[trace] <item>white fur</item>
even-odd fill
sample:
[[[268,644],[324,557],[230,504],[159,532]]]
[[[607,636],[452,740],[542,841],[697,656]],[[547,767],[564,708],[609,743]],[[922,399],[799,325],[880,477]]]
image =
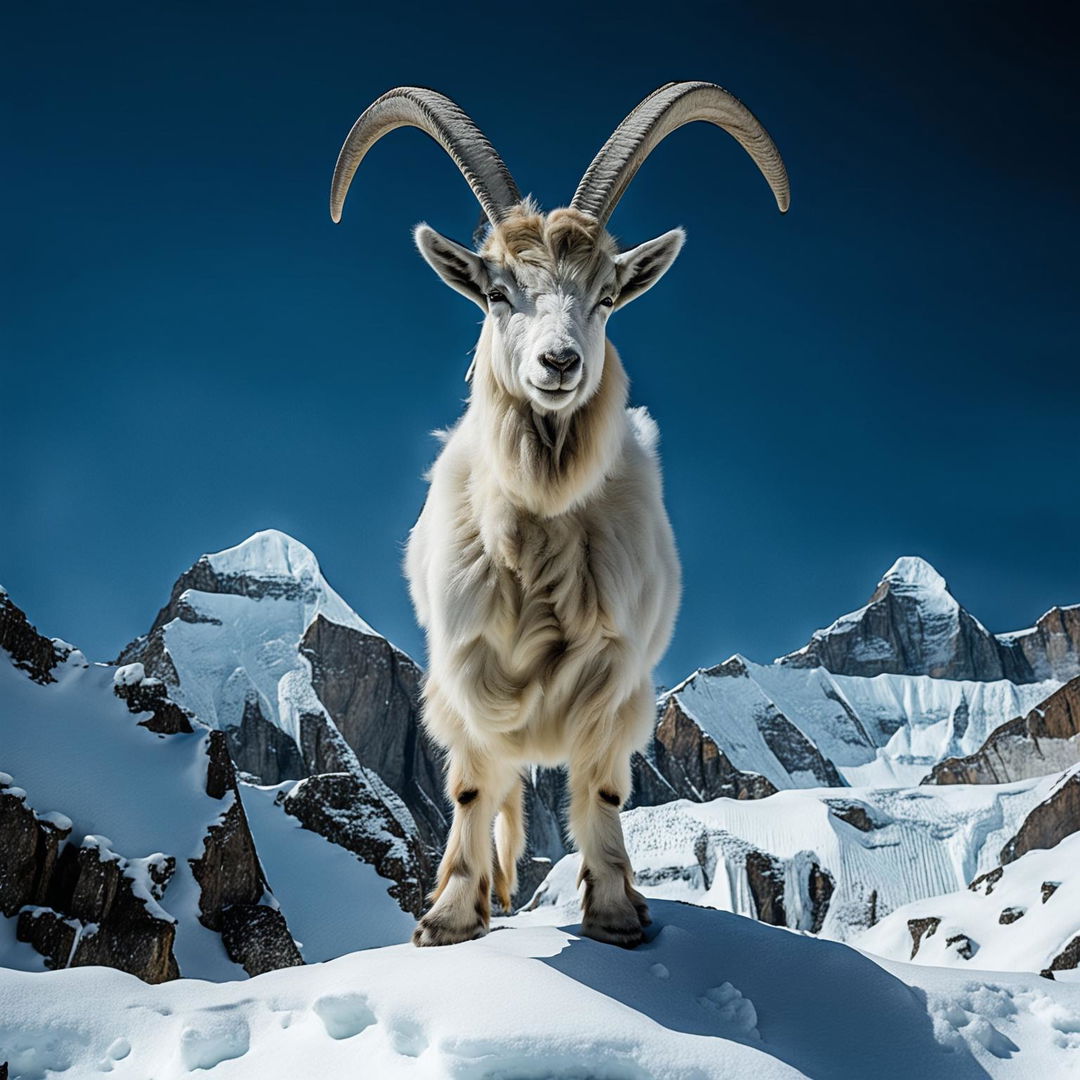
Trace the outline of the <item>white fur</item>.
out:
[[[583,933],[625,946],[640,942],[648,908],[633,886],[617,811],[630,793],[630,755],[648,739],[653,717],[652,670],[668,644],[678,604],[680,575],[672,532],[663,506],[655,424],[644,409],[626,409],[627,380],[605,330],[608,313],[655,284],[683,243],[678,230],[619,256],[609,235],[582,214],[562,209],[544,217],[527,203],[491,233],[478,255],[421,226],[417,246],[440,276],[487,311],[473,367],[471,400],[432,468],[427,501],[410,537],[405,568],[418,617],[427,632],[429,662],[423,721],[448,755],[447,785],[456,812],[431,909],[413,936],[418,944],[444,944],[479,935],[487,929],[491,885],[508,905],[524,840],[521,773],[530,764],[569,765],[570,830],[582,853],[586,888]],[[563,383],[539,358],[557,348],[575,350],[582,363]],[[497,288],[508,301],[486,299]],[[493,821],[497,864],[492,866]]]

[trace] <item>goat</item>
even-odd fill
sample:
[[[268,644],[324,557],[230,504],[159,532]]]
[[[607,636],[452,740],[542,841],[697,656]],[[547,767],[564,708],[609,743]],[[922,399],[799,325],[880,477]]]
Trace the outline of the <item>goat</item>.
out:
[[[620,253],[605,225],[632,177],[654,147],[673,130],[694,120],[706,120],[730,132],[756,161],[783,212],[789,199],[785,167],[769,135],[745,106],[715,83],[687,82],[662,86],[629,114],[592,161],[569,206],[544,214],[520,193],[506,165],[469,117],[448,98],[427,89],[400,87],[380,97],[358,119],[341,150],[333,178],[330,215],[338,222],[349,186],[363,155],[388,131],[411,124],[443,145],[471,186],[490,224],[477,252],[421,224],[413,234],[420,253],[445,283],[477,304],[486,315],[470,372],[471,392],[466,412],[449,432],[431,472],[428,497],[407,544],[406,572],[416,613],[428,636],[429,668],[423,692],[425,728],[447,754],[446,784],[454,815],[430,907],[412,937],[421,946],[455,943],[483,935],[489,929],[491,888],[509,910],[524,847],[523,774],[529,764],[569,765],[569,829],[582,858],[583,935],[625,947],[640,944],[649,916],[625,850],[619,812],[631,789],[631,757],[649,738],[654,712],[651,672],[670,640],[680,595],[680,567],[662,496],[656,425],[643,408],[627,409],[628,378],[605,330],[610,315],[652,287],[669,268],[684,242],[679,228]]]

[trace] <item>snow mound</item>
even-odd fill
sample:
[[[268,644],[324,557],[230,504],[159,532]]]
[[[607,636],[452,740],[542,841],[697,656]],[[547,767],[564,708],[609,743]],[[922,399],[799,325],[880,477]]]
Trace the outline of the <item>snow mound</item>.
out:
[[[1064,1075],[1080,1051],[1080,986],[1009,975],[984,978],[899,964],[879,964],[848,947],[776,929],[720,912],[659,901],[645,945],[628,952],[579,938],[576,926],[511,927],[459,946],[421,950],[405,945],[359,952],[322,965],[278,970],[246,982],[214,984],[183,980],[151,987],[109,969],[76,969],[40,976],[0,971],[0,1058],[10,1060],[13,1078],[41,1078],[51,1069],[85,1077],[105,1070],[118,1077],[184,1077],[210,1068],[223,1080],[256,1076],[366,1076],[394,1078],[607,1078],[611,1080],[789,1080],[796,1077],[891,1080],[948,1075],[955,1080]]]

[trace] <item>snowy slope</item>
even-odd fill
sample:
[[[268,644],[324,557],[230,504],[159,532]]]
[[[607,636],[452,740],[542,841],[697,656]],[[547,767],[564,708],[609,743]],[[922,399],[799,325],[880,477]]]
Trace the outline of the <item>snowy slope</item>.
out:
[[[221,1080],[273,1076],[413,1078],[608,1078],[614,1080],[785,1080],[801,1076],[837,1080],[900,1080],[947,1075],[955,1080],[1071,1076],[1080,1064],[1080,986],[1020,976],[954,973],[874,961],[845,946],[764,926],[723,912],[658,902],[647,942],[632,953],[576,937],[576,927],[532,926],[497,931],[482,940],[424,951],[405,945],[356,953],[323,965],[275,971],[243,983],[211,984],[183,980],[152,987],[108,969],[85,969],[38,975],[0,971],[0,1059],[10,1060],[13,1078],[40,1080],[51,1070],[69,1075],[168,1080],[212,1070]]]
[[[1067,837],[1052,849],[1031,851],[992,876],[972,883],[973,887],[917,901],[896,910],[877,925],[856,936],[852,943],[867,951],[887,957],[922,964],[981,970],[1043,971],[1075,941],[1080,955],[1080,831]],[[916,954],[910,924],[911,920],[939,920],[921,937]]]
[[[227,958],[219,936],[198,923],[198,888],[187,859],[201,856],[207,828],[221,816],[223,805],[205,794],[207,731],[161,737],[143,728],[113,692],[114,669],[100,665],[89,665],[77,650],[52,672],[57,682],[43,686],[32,681],[0,651],[0,765],[27,794],[31,804],[38,813],[61,812],[74,823],[70,842],[79,843],[85,835],[107,837],[109,848],[132,860],[163,852],[177,856],[177,866],[161,906],[178,921],[174,952],[182,973],[204,978],[227,979],[242,977],[244,971]],[[0,963],[14,962],[5,952],[14,943],[14,919],[0,918]],[[43,958],[21,946],[13,954],[40,970]]]
[[[322,962],[362,948],[370,948],[408,940],[416,921],[387,896],[388,881],[352,853],[309,830],[275,804],[275,797],[294,788],[294,781],[271,787],[241,784],[241,794],[260,859],[303,956],[308,963]]]
[[[103,848],[133,861],[164,853],[175,857],[176,867],[158,907],[177,921],[174,953],[182,975],[214,980],[243,978],[243,970],[226,956],[220,936],[200,923],[199,888],[188,860],[202,857],[208,828],[218,822],[233,798],[213,799],[206,793],[209,730],[197,724],[195,732],[160,735],[143,727],[113,691],[118,669],[88,662],[74,649],[52,671],[53,683],[36,683],[0,649],[0,766],[38,815],[59,814],[71,820],[69,844],[78,847],[85,837],[100,837]],[[280,906],[308,961],[319,961],[352,950],[403,940],[413,923],[386,890],[393,884],[351,853],[306,830],[273,801],[274,793],[244,785],[241,792],[258,853],[274,895],[265,901]],[[15,918],[0,917],[0,965],[41,971],[44,957],[15,939]],[[135,676],[132,668],[120,669],[119,680]]]
[[[781,792],[762,800],[719,799],[706,803],[685,801],[629,810],[622,815],[627,846],[640,890],[650,897],[681,900],[754,917],[760,913],[748,878],[747,855],[753,851],[768,856],[777,866],[778,883],[766,887],[780,900],[789,927],[811,930],[817,914],[822,936],[845,941],[893,910],[918,899],[965,888],[977,875],[998,866],[998,853],[1053,784],[1053,777],[1004,785],[921,787],[913,789],[817,789]],[[577,905],[578,856],[568,855],[556,865],[536,896],[535,918],[550,919],[544,908],[556,908],[568,919]],[[813,866],[830,876],[833,889],[824,906],[810,902],[808,884]]]

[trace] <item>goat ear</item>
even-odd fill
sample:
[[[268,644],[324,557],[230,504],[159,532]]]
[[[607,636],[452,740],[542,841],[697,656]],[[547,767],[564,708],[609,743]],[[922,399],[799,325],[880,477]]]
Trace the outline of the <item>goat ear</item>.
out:
[[[447,238],[425,224],[419,224],[414,231],[414,240],[423,258],[446,284],[471,300],[486,311],[487,307],[486,295],[488,275],[484,261],[469,249]]]
[[[615,304],[616,308],[623,306],[650,289],[667,271],[679,253],[685,240],[685,232],[679,227],[620,254],[615,259],[619,291]]]

